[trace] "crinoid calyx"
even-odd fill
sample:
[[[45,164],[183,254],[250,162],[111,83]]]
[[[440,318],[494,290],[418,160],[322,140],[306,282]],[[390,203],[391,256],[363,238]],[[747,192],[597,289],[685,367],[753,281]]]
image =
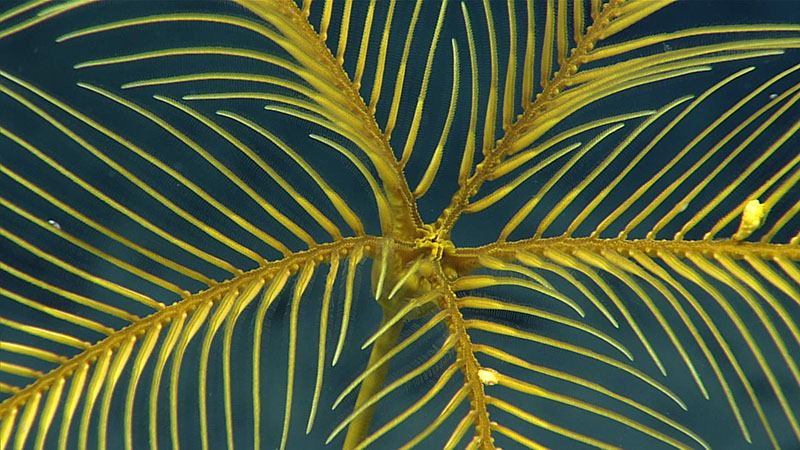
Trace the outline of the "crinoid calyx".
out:
[[[792,2],[633,0],[495,0],[455,2],[404,0],[237,0],[230,2],[33,1],[0,3],[0,382],[0,448],[348,448],[796,448],[800,443],[800,265],[800,138],[800,10]]]

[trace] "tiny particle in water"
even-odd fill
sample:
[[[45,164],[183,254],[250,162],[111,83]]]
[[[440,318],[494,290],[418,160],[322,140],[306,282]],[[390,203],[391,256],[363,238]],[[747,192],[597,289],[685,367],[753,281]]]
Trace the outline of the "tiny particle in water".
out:
[[[775,99],[777,96],[777,94],[773,93],[769,95],[769,99]]]
[[[54,220],[50,219],[47,222],[56,229],[61,231],[61,227],[59,223]]]

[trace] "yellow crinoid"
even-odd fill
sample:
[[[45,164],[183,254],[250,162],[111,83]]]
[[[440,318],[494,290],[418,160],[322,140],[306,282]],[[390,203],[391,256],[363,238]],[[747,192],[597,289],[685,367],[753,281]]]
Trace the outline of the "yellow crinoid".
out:
[[[31,0],[0,4],[0,448],[340,448],[742,448],[797,448],[800,443],[800,247],[800,152],[800,10],[790,1],[602,0],[237,0],[226,2]]]

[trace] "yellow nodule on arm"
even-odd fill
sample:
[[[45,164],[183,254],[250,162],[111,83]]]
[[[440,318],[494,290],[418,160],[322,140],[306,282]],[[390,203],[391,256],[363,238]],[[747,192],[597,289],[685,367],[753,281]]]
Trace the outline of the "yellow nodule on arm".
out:
[[[732,236],[732,240],[737,241],[743,240],[749,236],[764,223],[764,219],[767,213],[767,209],[760,203],[758,199],[752,199],[746,203],[742,212],[742,217],[740,225],[736,233]]]

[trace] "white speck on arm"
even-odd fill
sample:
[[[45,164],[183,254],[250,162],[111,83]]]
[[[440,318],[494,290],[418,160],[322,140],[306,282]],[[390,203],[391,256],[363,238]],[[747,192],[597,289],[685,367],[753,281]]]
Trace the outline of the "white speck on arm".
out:
[[[494,385],[498,383],[497,372],[492,369],[482,368],[478,370],[478,376],[481,382],[485,385]]]

